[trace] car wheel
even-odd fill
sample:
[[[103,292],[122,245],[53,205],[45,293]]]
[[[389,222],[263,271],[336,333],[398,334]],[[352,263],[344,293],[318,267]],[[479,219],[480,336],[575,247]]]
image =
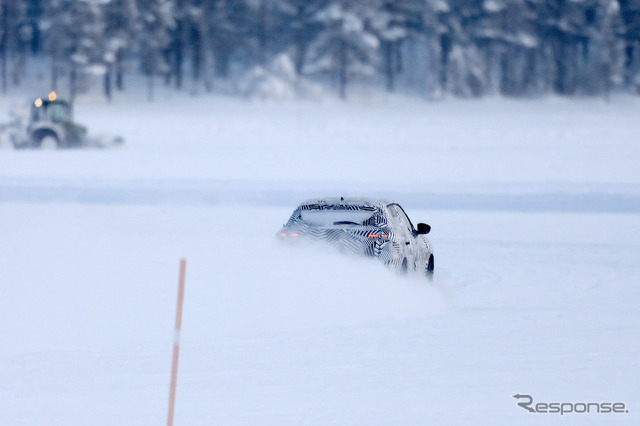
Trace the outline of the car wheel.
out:
[[[57,149],[59,144],[58,140],[55,136],[48,134],[41,138],[39,142],[39,146],[41,149],[50,150]]]
[[[429,276],[433,274],[435,266],[434,261],[434,257],[432,254],[429,258],[426,268],[426,272]]]
[[[430,255],[429,259],[425,267],[425,275],[428,281],[433,281],[434,273],[434,256]]]
[[[404,258],[400,269],[401,274],[406,274],[408,271],[408,262],[406,258]]]

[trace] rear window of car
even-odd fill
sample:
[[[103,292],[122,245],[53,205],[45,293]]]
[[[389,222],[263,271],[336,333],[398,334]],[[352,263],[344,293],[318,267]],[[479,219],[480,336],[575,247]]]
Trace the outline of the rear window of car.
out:
[[[324,226],[329,225],[363,225],[373,217],[374,213],[373,211],[354,210],[326,210],[302,210],[300,213],[300,218],[305,222],[312,225]]]
[[[369,205],[361,205],[339,204],[334,205],[328,204],[311,204],[299,206],[289,220],[289,224],[301,221],[312,226],[350,225],[373,226],[386,225],[386,220],[384,215],[379,208]]]

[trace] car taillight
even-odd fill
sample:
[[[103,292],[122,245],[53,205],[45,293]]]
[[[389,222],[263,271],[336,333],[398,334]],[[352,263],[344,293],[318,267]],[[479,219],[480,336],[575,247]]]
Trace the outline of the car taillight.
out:
[[[367,235],[369,236],[367,237],[372,238],[388,238],[388,234],[381,234],[375,233],[371,233]]]
[[[300,235],[297,233],[290,233],[288,234],[283,232],[283,233],[280,234],[282,238],[283,237],[297,237]]]

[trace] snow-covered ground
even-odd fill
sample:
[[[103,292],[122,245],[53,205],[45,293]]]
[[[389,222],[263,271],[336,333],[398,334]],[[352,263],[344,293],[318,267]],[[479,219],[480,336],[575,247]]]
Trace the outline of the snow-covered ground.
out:
[[[179,259],[187,258],[187,280],[175,424],[187,425],[312,424],[637,424],[640,407],[640,327],[637,307],[640,302],[640,172],[640,99],[615,97],[614,101],[549,99],[529,102],[503,100],[426,102],[397,98],[276,104],[165,93],[154,102],[120,97],[111,105],[92,97],[78,99],[75,116],[93,131],[123,134],[127,147],[106,151],[15,151],[0,140],[0,335],[0,425],[157,425],[166,421]],[[299,253],[278,245],[273,236],[301,199],[329,195],[357,195],[393,198],[403,205],[412,219],[431,224],[437,271],[433,281],[398,276],[376,263],[312,250]],[[537,402],[625,402],[628,414],[532,414],[517,406],[516,393],[532,395]],[[0,99],[0,118],[18,97]]]

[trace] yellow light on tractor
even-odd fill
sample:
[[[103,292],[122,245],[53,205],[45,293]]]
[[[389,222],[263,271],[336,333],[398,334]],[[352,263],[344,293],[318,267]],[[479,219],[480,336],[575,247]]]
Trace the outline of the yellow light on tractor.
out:
[[[38,106],[38,108],[42,106],[43,102],[41,98],[37,98],[39,99],[36,99],[34,103],[37,108]]]
[[[57,97],[56,93],[54,92],[56,91],[52,91],[48,96],[49,100],[54,102]]]

